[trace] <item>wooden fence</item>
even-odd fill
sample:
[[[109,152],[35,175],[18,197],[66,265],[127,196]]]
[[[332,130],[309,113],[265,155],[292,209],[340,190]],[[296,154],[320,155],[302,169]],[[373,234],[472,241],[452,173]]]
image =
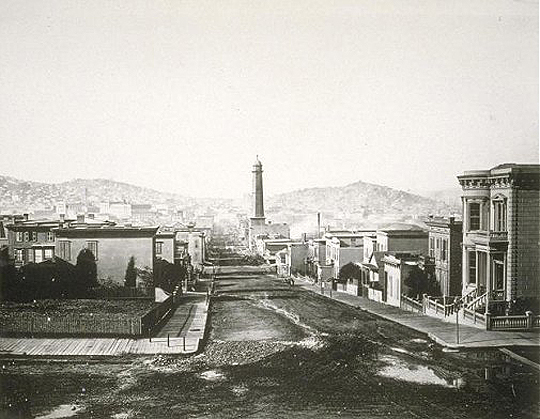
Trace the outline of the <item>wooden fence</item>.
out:
[[[423,313],[423,306],[422,302],[417,301],[405,295],[401,295],[401,308],[408,311]]]
[[[140,319],[141,323],[141,333],[145,336],[151,336],[155,330],[160,328],[173,312],[176,304],[176,295],[172,295],[169,297],[160,304],[148,312]]]
[[[24,312],[2,313],[0,317],[0,335],[25,335],[35,336],[52,335],[67,336],[71,335],[84,336],[148,336],[166,320],[174,308],[176,299],[172,296],[143,315],[116,313],[79,313],[57,314],[46,314],[31,312]]]
[[[109,335],[120,336],[134,336],[141,335],[141,317],[137,316],[117,313],[94,313],[45,314],[29,312],[18,312],[7,315],[3,314],[0,318],[0,333],[4,335],[20,334],[29,335],[94,335],[105,336]]]

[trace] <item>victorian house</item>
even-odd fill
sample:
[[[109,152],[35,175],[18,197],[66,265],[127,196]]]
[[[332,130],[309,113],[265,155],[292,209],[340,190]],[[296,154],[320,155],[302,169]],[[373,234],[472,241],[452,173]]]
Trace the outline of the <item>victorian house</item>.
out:
[[[501,301],[504,305],[519,299],[538,299],[540,275],[539,246],[540,226],[540,212],[539,189],[540,165],[503,164],[488,170],[468,171],[457,177],[462,188],[463,220],[462,289],[463,296],[470,295],[489,312]]]

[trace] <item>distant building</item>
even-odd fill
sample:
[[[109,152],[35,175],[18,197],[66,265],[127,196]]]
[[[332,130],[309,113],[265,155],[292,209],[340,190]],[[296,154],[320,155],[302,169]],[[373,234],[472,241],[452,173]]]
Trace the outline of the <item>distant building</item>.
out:
[[[11,223],[6,224],[8,252],[15,262],[15,266],[19,267],[29,263],[38,263],[48,260],[53,260],[55,256],[55,229],[64,226],[68,226],[79,227],[91,225],[101,227],[99,226],[115,224],[90,219],[86,220],[84,216],[80,216],[76,219],[65,219],[62,214],[59,220],[29,220],[26,213],[23,218],[14,218]]]
[[[206,236],[204,232],[194,228],[194,226],[189,226],[184,229],[175,229],[175,263],[185,263],[186,256],[189,256],[190,263],[194,268],[202,269],[206,256]]]
[[[359,265],[361,270],[362,295],[380,302],[387,302],[387,289],[388,283],[385,276],[385,265],[383,260],[386,256],[400,253],[402,254],[427,255],[428,251],[428,232],[412,225],[407,229],[400,226],[396,229],[388,228],[378,231],[374,234],[364,236],[364,248],[362,261]]]
[[[435,260],[435,277],[440,287],[441,292],[443,296],[457,296],[461,295],[462,287],[462,253],[461,249],[462,233],[462,222],[453,217],[447,218],[436,218],[430,217],[426,222],[429,228],[429,245],[428,254]]]
[[[321,279],[322,273],[322,266],[326,266],[326,239],[322,238],[318,238],[309,240],[308,245],[308,275],[313,278],[317,279]],[[327,279],[331,276],[329,276],[323,279]]]
[[[540,201],[539,197],[540,165],[518,164],[503,164],[488,170],[468,171],[458,177],[462,190],[463,214],[463,232],[462,289],[463,294],[474,292],[479,295],[485,294],[488,300],[487,308],[490,302],[514,300],[518,298],[538,298],[540,290],[540,246],[539,242],[540,230]]]
[[[275,254],[277,271],[278,276],[287,276],[300,274],[301,275],[307,275],[307,266],[308,244],[300,242],[287,243],[286,247],[282,249]]]
[[[277,253],[282,250],[287,248],[288,244],[295,242],[289,238],[274,239],[263,237],[258,237],[255,243],[255,248],[258,254],[262,256],[269,264],[277,263]]]
[[[326,265],[332,265],[332,278],[338,278],[342,267],[349,263],[356,262],[361,262],[363,258],[363,254],[364,236],[374,233],[372,231],[356,232],[347,232],[329,232],[325,233],[326,243]]]
[[[401,305],[401,296],[408,293],[409,288],[405,283],[405,281],[413,270],[417,268],[425,272],[429,276],[433,275],[433,262],[431,258],[427,258],[421,255],[413,253],[398,252],[391,254],[386,254],[382,259],[384,274],[384,297],[383,302],[390,305],[400,307]]]
[[[153,268],[155,256],[155,236],[159,227],[146,227],[142,228],[107,226],[99,228],[95,226],[79,226],[81,227],[71,226],[53,229],[56,236],[55,251],[57,257],[72,264],[76,264],[78,254],[84,249],[89,249],[93,254],[96,260],[98,280],[110,280],[120,285],[124,284],[126,269],[130,258],[134,256],[136,268]]]
[[[160,258],[172,264],[176,263],[175,262],[175,248],[176,244],[175,241],[176,235],[174,232],[164,231],[160,231],[156,233],[155,242],[155,252],[156,258]]]
[[[155,214],[152,208],[152,204],[131,204],[131,220],[139,222],[144,222],[153,218]]]
[[[422,254],[426,255],[428,251],[428,232],[413,226],[409,229],[386,229],[378,230],[376,234],[377,251],[416,251]]]
[[[123,220],[131,219],[132,215],[132,205],[123,201],[115,201],[113,202],[107,201],[99,203],[99,212],[102,214],[106,214],[116,219]]]

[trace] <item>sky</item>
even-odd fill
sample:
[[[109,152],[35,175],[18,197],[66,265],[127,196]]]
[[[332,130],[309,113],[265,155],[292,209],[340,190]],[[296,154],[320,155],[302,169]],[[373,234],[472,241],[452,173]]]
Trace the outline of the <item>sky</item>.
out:
[[[353,0],[177,1],[149,0],[65,1],[1,0],[0,5],[0,174],[36,181],[59,182],[77,178],[106,178],[191,196],[238,197],[251,191],[251,167],[257,154],[264,166],[265,195],[309,187],[345,185],[360,180],[406,190],[433,190],[458,187],[456,176],[466,170],[490,168],[504,162],[539,163],[538,90],[538,1],[483,0]]]

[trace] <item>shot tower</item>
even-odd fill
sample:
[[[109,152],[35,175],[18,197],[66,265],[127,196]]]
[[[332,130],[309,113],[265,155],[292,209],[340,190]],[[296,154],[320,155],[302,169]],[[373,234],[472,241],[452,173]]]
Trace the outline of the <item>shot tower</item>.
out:
[[[253,179],[252,195],[253,203],[253,215],[250,217],[252,226],[265,224],[264,208],[263,193],[262,164],[259,160],[258,155],[252,169]]]

